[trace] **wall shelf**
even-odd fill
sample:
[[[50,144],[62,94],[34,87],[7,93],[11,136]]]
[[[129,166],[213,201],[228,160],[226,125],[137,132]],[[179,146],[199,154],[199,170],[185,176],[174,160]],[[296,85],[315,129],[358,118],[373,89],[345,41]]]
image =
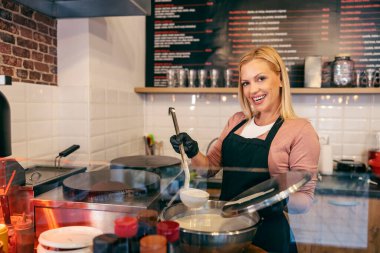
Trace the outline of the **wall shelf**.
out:
[[[236,88],[178,88],[156,87],[135,87],[134,91],[137,93],[146,94],[192,94],[196,93],[209,94],[236,94],[239,90]],[[292,94],[344,94],[380,94],[380,88],[291,88]]]

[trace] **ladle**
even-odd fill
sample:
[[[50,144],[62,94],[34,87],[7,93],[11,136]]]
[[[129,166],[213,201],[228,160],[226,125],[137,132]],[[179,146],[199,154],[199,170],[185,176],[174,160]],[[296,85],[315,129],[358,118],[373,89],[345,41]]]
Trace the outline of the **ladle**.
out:
[[[190,175],[189,168],[187,162],[185,158],[185,154],[183,144],[179,146],[182,164],[182,167],[185,173],[185,179],[184,186],[180,191],[180,198],[181,200],[187,207],[192,208],[198,208],[202,206],[207,202],[209,198],[209,194],[205,191],[199,189],[191,188],[189,187],[190,181]],[[175,108],[171,107],[169,107],[169,115],[171,114],[173,121],[175,129],[176,135],[180,134],[177,119],[176,117]]]

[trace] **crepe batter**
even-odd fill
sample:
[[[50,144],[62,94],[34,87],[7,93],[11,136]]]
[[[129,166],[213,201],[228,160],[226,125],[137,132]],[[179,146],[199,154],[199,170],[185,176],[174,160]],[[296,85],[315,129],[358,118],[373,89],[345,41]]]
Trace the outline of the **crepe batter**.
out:
[[[252,225],[252,221],[246,216],[240,216],[232,218],[225,218],[218,214],[195,214],[175,219],[175,221],[179,223],[181,228],[186,229],[199,231],[204,232],[217,232],[230,231],[234,231],[242,229],[247,228]]]

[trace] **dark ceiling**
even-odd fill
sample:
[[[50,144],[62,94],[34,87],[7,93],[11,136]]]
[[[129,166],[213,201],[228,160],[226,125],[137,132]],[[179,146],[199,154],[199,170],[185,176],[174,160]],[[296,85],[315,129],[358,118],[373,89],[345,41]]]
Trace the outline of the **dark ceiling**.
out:
[[[151,0],[14,0],[46,15],[57,18],[75,18],[115,16],[149,16],[151,13]]]

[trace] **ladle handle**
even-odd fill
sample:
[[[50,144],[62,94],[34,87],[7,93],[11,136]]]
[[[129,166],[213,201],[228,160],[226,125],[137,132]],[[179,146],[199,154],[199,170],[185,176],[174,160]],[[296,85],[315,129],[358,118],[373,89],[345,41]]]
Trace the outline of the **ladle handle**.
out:
[[[185,189],[189,188],[190,178],[190,174],[188,165],[186,160],[185,155],[183,144],[182,144],[179,146],[182,163],[182,166],[185,173],[185,178],[184,187]],[[177,135],[180,133],[178,124],[175,111],[175,108],[171,107],[169,109],[169,114],[171,114],[173,121],[175,129],[176,135]]]

